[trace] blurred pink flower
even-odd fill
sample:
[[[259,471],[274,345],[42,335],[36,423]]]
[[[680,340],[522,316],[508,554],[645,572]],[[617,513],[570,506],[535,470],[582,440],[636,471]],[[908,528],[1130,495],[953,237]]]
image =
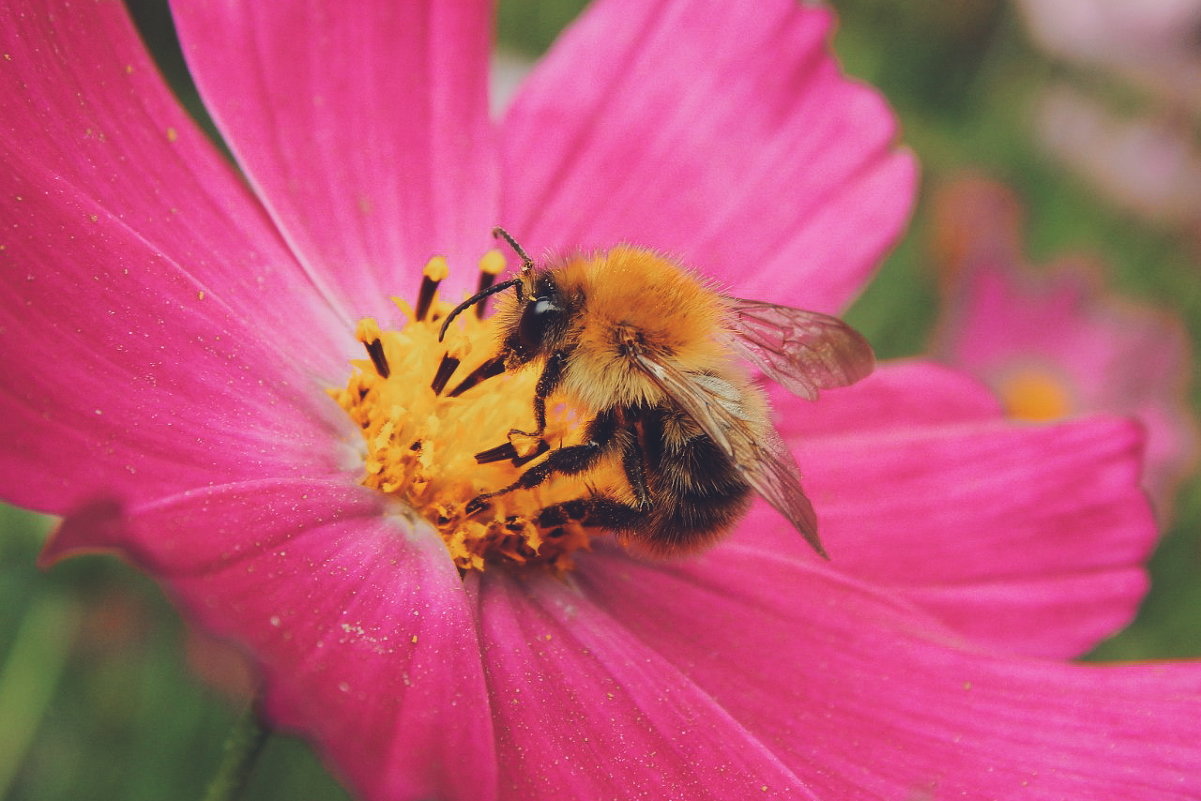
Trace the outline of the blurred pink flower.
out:
[[[203,97],[247,179],[223,161],[162,84],[119,4],[19,0],[0,8],[0,172],[3,387],[0,397],[0,487],[6,500],[66,517],[46,555],[113,547],[158,577],[194,618],[253,653],[264,676],[264,709],[274,724],[307,732],[340,775],[368,799],[661,798],[1195,798],[1201,790],[1201,666],[1186,663],[1093,667],[1063,663],[1127,621],[1146,586],[1141,564],[1156,534],[1138,485],[1139,430],[1107,417],[1037,428],[1012,426],[977,384],[927,363],[896,364],[813,405],[778,396],[781,430],[800,458],[834,562],[821,564],[775,514],[758,507],[728,542],[695,559],[650,563],[602,543],[563,578],[501,566],[460,576],[434,529],[388,498],[362,486],[361,437],[325,390],[346,384],[357,317],[398,318],[388,293],[414,294],[422,263],[443,253],[459,292],[498,222],[538,249],[595,248],[626,240],[671,252],[744,294],[829,311],[846,305],[899,232],[913,197],[914,163],[895,147],[894,119],[877,94],[841,77],[827,49],[831,13],[785,0],[747,4],[700,0],[603,0],[592,7],[538,66],[498,125],[487,118],[489,2],[364,2],[347,14],[332,3],[177,4],[178,31]]]
[[[1040,47],[1059,58],[1116,75],[1172,103],[1201,111],[1201,47],[1197,44],[1201,29],[1201,0],[1019,0],[1018,4],[1031,35]]]
[[[1192,119],[1201,109],[1201,0],[1019,0],[1022,14],[1036,44],[1053,56],[1100,75],[1111,85],[1116,81],[1136,88],[1153,103],[1135,116],[1117,108],[1107,93],[1091,91],[1088,83],[1060,81],[1041,94],[1034,112],[1036,135],[1045,149],[1114,203],[1151,221],[1195,228],[1201,221],[1201,154],[1196,145]]]
[[[1017,201],[1006,187],[985,179],[965,178],[943,187],[936,196],[934,228],[939,232],[941,267],[953,278],[933,352],[943,361],[982,379],[999,394],[1011,415],[1019,419],[1052,420],[1092,413],[1133,415],[1147,428],[1147,449],[1144,482],[1166,514],[1179,481],[1194,468],[1198,452],[1198,431],[1185,397],[1193,360],[1182,324],[1165,312],[1128,302],[1105,290],[1098,265],[1081,260],[1062,259],[1036,272],[1026,264],[1021,252],[1021,224]]]
[[[1043,93],[1035,107],[1035,132],[1043,149],[1085,180],[1104,198],[1144,219],[1166,225],[1201,228],[1201,151],[1195,146],[1191,122],[1176,114],[1124,118],[1089,96],[1065,85],[1054,85]]]

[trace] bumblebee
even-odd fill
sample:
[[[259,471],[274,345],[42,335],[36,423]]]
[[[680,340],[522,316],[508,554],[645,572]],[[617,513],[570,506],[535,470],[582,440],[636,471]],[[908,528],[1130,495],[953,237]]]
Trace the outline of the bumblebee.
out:
[[[871,373],[875,356],[864,338],[840,320],[824,314],[723,295],[684,267],[649,250],[627,246],[538,268],[507,232],[498,228],[493,233],[504,238],[523,261],[518,275],[467,298],[444,319],[442,335],[457,315],[497,293],[512,289],[495,311],[499,350],[491,363],[497,371],[542,367],[533,398],[534,431],[512,430],[507,444],[476,455],[480,463],[508,458],[523,463],[514,441],[544,436],[548,399],[555,393],[580,409],[586,418],[582,442],[553,449],[540,440],[545,458],[525,470],[513,484],[478,496],[466,505],[469,515],[486,507],[489,498],[538,485],[557,474],[582,475],[615,458],[628,485],[542,509],[537,524],[550,527],[573,521],[586,526],[608,528],[658,554],[685,552],[708,546],[731,528],[759,493],[824,557],[813,506],[802,490],[797,465],[772,425],[766,396],[738,361],[739,356],[795,394],[814,400],[819,390],[850,385]]]

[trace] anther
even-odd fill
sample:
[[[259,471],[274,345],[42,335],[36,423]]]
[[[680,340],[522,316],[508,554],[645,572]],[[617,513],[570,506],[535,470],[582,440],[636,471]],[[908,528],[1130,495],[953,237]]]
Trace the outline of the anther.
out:
[[[457,397],[469,389],[490,378],[501,374],[505,371],[503,359],[493,359],[483,363],[473,371],[449,393],[450,397]]]
[[[441,256],[435,256],[428,261],[423,270],[423,276],[418,296],[417,304],[415,310],[415,320],[420,321],[425,319],[434,298],[438,285],[447,277],[449,270],[446,259]]]
[[[363,318],[359,323],[356,330],[356,338],[363,343],[372,362],[378,374],[383,378],[387,379],[390,375],[390,367],[385,355],[381,338],[381,331],[373,318]]]
[[[497,277],[506,268],[506,261],[502,253],[496,249],[491,249],[484,254],[479,263],[480,273],[477,289],[477,294],[486,290],[493,285]],[[477,318],[483,318],[485,303],[481,302],[476,306],[475,311]]]
[[[432,390],[436,395],[440,395],[455,371],[460,364],[460,360],[445,353],[442,358],[431,385]]]
[[[478,464],[486,464],[513,459],[520,458],[513,443],[507,442],[506,443],[484,451],[477,453],[474,458]]]

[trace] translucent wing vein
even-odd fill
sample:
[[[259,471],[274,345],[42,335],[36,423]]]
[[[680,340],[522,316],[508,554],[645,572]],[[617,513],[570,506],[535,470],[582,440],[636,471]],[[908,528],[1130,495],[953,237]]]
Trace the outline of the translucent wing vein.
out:
[[[760,369],[770,378],[801,397],[816,399],[819,390],[850,385],[869,375],[874,368],[875,358],[869,343],[856,331],[837,318],[819,313],[757,301],[727,297],[728,321],[731,331],[727,342],[738,353]]]

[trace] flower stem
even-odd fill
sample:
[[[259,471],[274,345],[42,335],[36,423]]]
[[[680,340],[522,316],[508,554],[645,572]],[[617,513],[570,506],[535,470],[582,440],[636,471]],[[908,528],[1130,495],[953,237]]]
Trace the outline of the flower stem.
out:
[[[224,745],[222,760],[204,796],[204,801],[232,801],[240,797],[253,771],[257,758],[271,732],[260,723],[256,711],[256,704],[251,703],[232,728]]]
[[[0,798],[7,798],[12,783],[40,724],[50,706],[60,679],[66,667],[81,617],[77,602],[52,591],[40,596],[26,613],[0,668],[0,718],[5,722],[0,734]]]

